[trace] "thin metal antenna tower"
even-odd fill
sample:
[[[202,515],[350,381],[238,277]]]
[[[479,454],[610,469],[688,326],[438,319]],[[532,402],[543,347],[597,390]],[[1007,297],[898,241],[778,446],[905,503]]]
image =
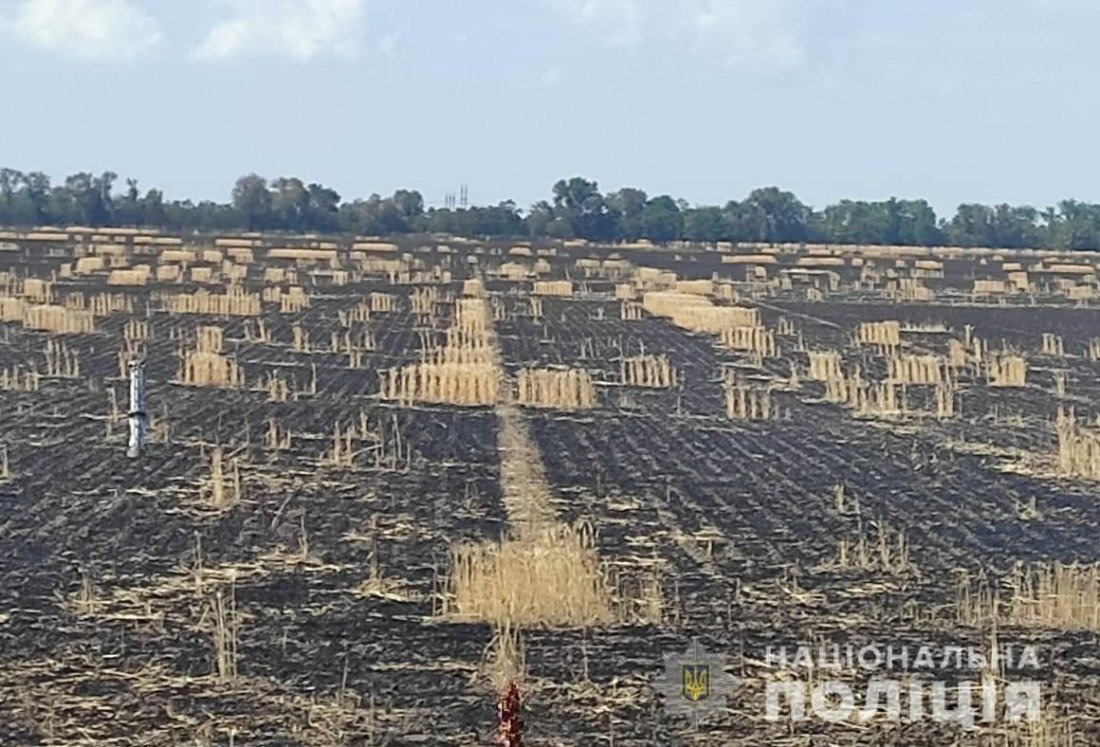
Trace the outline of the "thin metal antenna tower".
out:
[[[462,184],[460,192],[460,207],[464,209],[468,207],[468,185]]]

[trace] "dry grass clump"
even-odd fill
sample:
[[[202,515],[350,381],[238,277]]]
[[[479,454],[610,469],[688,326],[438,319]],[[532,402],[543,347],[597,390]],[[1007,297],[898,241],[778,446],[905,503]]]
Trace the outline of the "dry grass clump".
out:
[[[936,294],[933,288],[925,286],[921,280],[917,278],[899,278],[895,289],[887,292],[888,297],[903,301],[935,301]]]
[[[530,303],[531,317],[535,319],[539,319],[543,318],[543,298],[538,296],[533,296],[528,299]]]
[[[809,365],[809,380],[824,382],[843,378],[840,353],[836,351],[808,351]]]
[[[395,311],[395,304],[396,300],[394,295],[390,294],[376,292],[369,295],[370,311],[373,313],[386,313]]]
[[[22,298],[8,297],[0,297],[0,322],[15,322],[22,321],[25,315],[26,303]]]
[[[272,402],[287,402],[291,394],[291,389],[290,385],[285,378],[275,371],[269,371],[264,378],[261,379],[258,385],[258,389],[267,393],[267,401]]]
[[[218,281],[213,268],[207,267],[192,267],[189,271],[189,277],[192,282],[204,284],[213,284]]]
[[[677,273],[650,267],[639,267],[634,270],[633,277],[634,283],[640,288],[646,291],[660,291],[674,289],[677,282]]]
[[[0,369],[0,390],[7,391],[36,392],[39,390],[41,376],[37,370],[17,365],[11,368]]]
[[[778,350],[775,338],[775,332],[763,326],[740,326],[721,330],[721,344],[730,349],[748,351],[763,357],[774,357],[778,355]]]
[[[226,245],[226,253],[231,260],[238,264],[251,264],[254,260],[254,255],[250,244],[243,244],[238,246]]]
[[[1088,353],[1089,359],[1093,362],[1100,362],[1100,338],[1094,338],[1089,341],[1089,346]]]
[[[1028,367],[1026,359],[1021,356],[1002,354],[993,356],[988,362],[986,370],[989,386],[996,387],[1025,387]]]
[[[211,635],[214,650],[215,674],[218,680],[225,683],[231,683],[237,679],[239,658],[238,646],[241,623],[241,617],[237,609],[235,594],[235,584],[230,583],[228,594],[218,590],[208,598],[200,627],[205,627]]]
[[[451,328],[458,330],[464,335],[481,338],[487,337],[491,318],[488,303],[482,298],[461,298],[456,301],[454,322]]]
[[[72,272],[77,275],[88,275],[103,271],[106,267],[105,258],[100,256],[90,256],[86,257],[80,257],[76,259]]]
[[[936,416],[942,419],[954,417],[957,409],[956,404],[956,390],[954,381],[950,377],[946,377],[943,381],[936,385],[935,391],[936,403]]]
[[[141,270],[135,268],[133,269],[115,269],[110,272],[107,279],[107,284],[113,286],[143,286],[148,282],[150,275],[148,268]]]
[[[22,288],[22,295],[29,303],[44,304],[51,304],[53,299],[52,285],[49,281],[38,278],[27,278],[23,281]]]
[[[302,264],[317,263],[331,263],[338,259],[337,250],[315,249],[296,247],[276,247],[268,250],[266,256],[270,259],[290,259]]]
[[[220,327],[214,326],[203,326],[196,329],[196,351],[205,352],[220,353],[223,348],[223,331]]]
[[[335,331],[330,334],[330,350],[334,353],[342,353],[348,356],[348,365],[353,368],[359,368],[362,364],[362,353],[376,350],[376,340],[373,332],[369,329],[363,329],[353,336],[351,330],[347,331],[341,336]]]
[[[349,426],[346,430],[342,430],[339,423],[335,423],[331,450],[325,454],[325,462],[335,467],[353,467],[356,450],[354,441],[356,432],[354,427]]]
[[[856,343],[860,345],[874,345],[884,347],[898,347],[901,342],[901,323],[893,319],[888,321],[860,323],[857,329],[856,338]]]
[[[80,376],[80,359],[77,351],[69,348],[63,341],[48,338],[44,352],[46,361],[46,375],[53,377],[75,378]]]
[[[878,382],[863,378],[861,371],[858,366],[850,376],[830,371],[830,377],[825,380],[825,400],[845,405],[851,408],[856,416],[892,418],[909,413],[904,387],[900,387],[893,381]],[[951,403],[943,402],[941,416],[948,417],[954,413],[954,390],[945,388],[939,395],[945,397],[951,396]]]
[[[203,502],[215,510],[223,510],[231,507],[239,503],[242,495],[240,474],[238,461],[234,458],[230,460],[231,475],[226,475],[224,463],[224,451],[222,447],[218,446],[211,449],[209,461],[209,475],[200,486],[200,496]]]
[[[516,402],[521,405],[533,407],[573,410],[591,409],[595,406],[596,398],[595,387],[591,377],[587,371],[575,368],[563,370],[526,368],[520,370],[516,375],[517,395]]]
[[[643,308],[652,315],[670,318],[675,325],[696,332],[719,334],[723,330],[738,327],[756,327],[761,325],[759,311],[753,308],[730,306],[716,306],[707,298],[691,294],[672,292],[648,292],[643,294]]]
[[[236,361],[221,354],[193,350],[184,352],[182,357],[178,380],[185,385],[217,387],[239,387],[244,385],[245,379],[243,371]]]
[[[24,308],[23,324],[25,328],[48,331],[61,334],[84,334],[94,332],[94,314],[90,311],[72,309],[57,305],[35,305]]]
[[[100,608],[102,603],[94,583],[86,569],[80,568],[80,587],[67,598],[67,605],[77,616],[86,617],[95,615]]]
[[[366,274],[387,276],[391,284],[395,283],[398,276],[404,272],[406,265],[402,260],[361,255],[355,256],[353,252],[352,260],[357,263],[361,271]]]
[[[435,304],[442,300],[438,289],[431,286],[414,289],[410,295],[410,306],[412,313],[419,315],[429,316],[433,315]]]
[[[182,276],[181,269],[178,265],[158,265],[155,271],[155,277],[157,281],[167,283],[180,281]]]
[[[87,299],[82,293],[76,292],[64,296],[64,307],[73,310],[78,310],[90,311],[94,317],[103,317],[115,314],[134,314],[134,298],[124,293],[98,293]]]
[[[469,344],[460,344],[456,342],[464,336],[457,330],[453,329],[448,331],[448,344],[440,347],[428,347],[420,352],[420,362],[434,365],[455,364],[493,364],[495,360],[495,352],[489,347],[477,344],[471,340]]]
[[[500,265],[500,266],[494,274],[505,279],[515,281],[521,281],[526,279],[529,273],[528,268],[525,264],[517,262],[507,262]]]
[[[520,538],[499,543],[461,544],[452,548],[451,571],[444,603],[444,614],[461,618],[524,626],[588,626],[612,621],[612,592],[600,568],[593,529],[588,525],[571,526],[553,525]]]
[[[398,244],[375,241],[368,241],[364,240],[355,242],[352,248],[357,251],[364,252],[375,252],[390,253],[397,252],[399,248]]]
[[[943,371],[945,361],[939,355],[904,355],[888,358],[888,377],[897,384],[924,385],[938,385],[944,380]]]
[[[850,390],[851,394],[850,404],[857,415],[871,417],[891,417],[905,414],[908,409],[903,399],[899,400],[898,387],[891,382],[876,382],[860,381],[852,386]]]
[[[679,326],[692,331],[716,334],[725,329],[746,326],[760,326],[760,320],[759,311],[753,308],[729,306],[689,306],[674,311],[671,316],[673,323]]]
[[[972,293],[974,297],[990,296],[1007,294],[1010,290],[1010,286],[1005,280],[985,279],[975,279],[973,284]]]
[[[524,647],[519,628],[509,623],[494,625],[494,634],[487,651],[483,665],[483,671],[496,692],[502,692],[511,685],[521,686],[526,678],[526,660]]]
[[[770,386],[755,386],[743,383],[728,382],[724,387],[726,418],[733,420],[769,420],[772,416],[772,390]]]
[[[975,579],[968,573],[961,573],[956,586],[956,606],[960,622],[971,625],[1013,625],[1064,630],[1100,631],[1100,564],[1066,564],[1050,562],[1029,565],[1018,562],[999,588],[991,584],[984,573]]]
[[[298,282],[298,274],[296,269],[283,267],[265,267],[262,276],[262,280],[269,287],[265,287],[264,292],[273,291],[278,291],[273,286],[279,284],[286,284]]]
[[[129,319],[123,329],[123,333],[124,341],[128,343],[135,343],[148,341],[151,337],[151,331],[149,322],[135,319]]]
[[[1033,721],[1025,719],[1017,723],[1011,724],[1005,729],[998,729],[987,735],[982,735],[981,747],[1085,747],[1089,743],[1074,728],[1073,719],[1057,710],[1048,707],[1043,709],[1038,719]]]
[[[498,373],[496,367],[490,364],[420,363],[381,372],[381,395],[383,399],[396,401],[407,405],[416,402],[424,402],[465,406],[481,406],[494,404],[497,398],[498,384]]]
[[[272,342],[272,338],[269,330],[262,319],[255,320],[255,325],[250,321],[246,321],[243,326],[243,335],[245,340],[252,341],[256,341],[268,344]]]
[[[625,321],[640,321],[643,317],[643,305],[632,301],[623,301],[621,304],[621,319]]]
[[[348,327],[355,323],[366,323],[370,321],[371,317],[371,308],[369,303],[364,302],[360,302],[350,309],[338,311],[338,316],[341,326]]]
[[[455,303],[455,319],[446,334],[446,344],[442,347],[431,347],[422,354],[422,362],[381,372],[381,398],[409,404],[416,401],[464,406],[480,406],[494,404],[497,400],[500,377],[500,371],[490,345],[491,340],[487,302],[481,298],[461,298]]]
[[[1059,357],[1064,357],[1064,342],[1061,336],[1051,333],[1042,333],[1042,354],[1046,356]]]
[[[293,351],[301,353],[307,353],[311,351],[310,341],[308,332],[299,323],[295,323],[292,328],[292,338],[291,347]]]
[[[675,284],[675,292],[680,293],[701,296],[711,296],[714,292],[714,281],[707,279],[702,279],[698,280],[677,280]]]
[[[160,253],[158,259],[161,264],[185,264],[195,262],[198,256],[194,250],[186,249],[167,249]]]
[[[1092,275],[1096,272],[1096,268],[1089,264],[1077,263],[1053,263],[1047,269],[1048,272],[1055,274],[1082,275]]]
[[[289,428],[285,429],[281,428],[276,420],[273,418],[267,420],[267,428],[264,435],[264,445],[267,450],[274,451],[278,451],[290,448],[292,443],[292,433]]]
[[[948,351],[947,358],[949,366],[956,369],[966,367],[969,363],[969,352],[966,344],[961,341],[952,338],[948,343]]]
[[[880,520],[876,525],[876,538],[869,542],[866,532],[861,531],[858,539],[854,542],[847,539],[838,539],[837,556],[832,566],[838,568],[854,568],[862,570],[875,571],[897,575],[905,575],[917,569],[911,561],[907,536],[904,530],[894,531]]]
[[[280,313],[288,314],[301,312],[310,306],[310,297],[301,287],[295,286],[288,289],[287,293],[280,293],[278,299],[280,307]]]
[[[1009,583],[1014,592],[1007,606],[1008,621],[1012,624],[1069,630],[1084,630],[1100,632],[1100,564],[1084,565],[1064,565],[1060,563],[1044,563],[1025,567],[1018,564]]]
[[[480,278],[472,278],[464,281],[462,291],[462,295],[469,298],[483,298],[487,295],[484,283]]]
[[[224,294],[214,294],[201,290],[194,293],[172,293],[161,296],[162,308],[167,312],[177,314],[202,314],[222,316],[259,316],[263,309],[260,294],[249,293],[237,288],[231,288]]]
[[[668,388],[676,384],[677,373],[666,355],[659,356],[651,355],[640,355],[631,357],[625,357],[620,360],[620,372],[622,382],[627,385],[648,388]]]
[[[1092,479],[1100,479],[1100,430],[1086,427],[1078,423],[1072,409],[1068,414],[1059,409],[1056,427],[1058,442],[1058,455],[1057,464],[1059,472],[1064,475]]]

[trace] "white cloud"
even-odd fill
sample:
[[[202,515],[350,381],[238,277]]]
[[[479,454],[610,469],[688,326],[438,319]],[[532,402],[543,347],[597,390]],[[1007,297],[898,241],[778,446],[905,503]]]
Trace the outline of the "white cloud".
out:
[[[142,3],[135,0],[20,0],[10,21],[5,22],[5,26],[26,43],[48,51],[86,60],[116,60],[136,57],[157,46],[163,38],[159,23],[145,10]]]
[[[802,64],[806,57],[799,29],[800,6],[804,0],[618,0],[549,0],[554,8],[570,22],[611,46],[646,47],[672,53],[687,50],[706,59],[709,63],[732,67],[791,68]]]
[[[798,34],[797,15],[789,0],[697,0],[692,6],[689,18],[694,46],[722,64],[729,66],[790,68],[799,66],[805,59],[805,52]]]
[[[359,32],[366,13],[366,0],[225,0],[232,8],[232,16],[214,25],[194,54],[196,58],[207,61],[219,61],[242,56],[283,56],[300,62],[328,54],[347,57],[356,51]]]
[[[644,0],[551,0],[553,5],[567,20],[586,31],[598,36],[612,46],[633,46],[642,40],[645,15]]]

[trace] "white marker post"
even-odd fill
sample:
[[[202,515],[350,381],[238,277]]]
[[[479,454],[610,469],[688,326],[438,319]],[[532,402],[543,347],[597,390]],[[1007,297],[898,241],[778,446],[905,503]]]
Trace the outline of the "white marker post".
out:
[[[143,360],[133,360],[128,363],[130,379],[130,391],[129,420],[130,436],[127,456],[131,458],[138,458],[144,448],[147,428],[145,373],[144,368],[145,364]]]

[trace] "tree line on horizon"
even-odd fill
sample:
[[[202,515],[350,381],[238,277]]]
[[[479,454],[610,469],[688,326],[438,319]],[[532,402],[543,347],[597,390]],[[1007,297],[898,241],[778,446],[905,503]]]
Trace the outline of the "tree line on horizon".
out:
[[[184,232],[274,231],[390,235],[406,233],[442,233],[473,238],[577,238],[603,242],[648,240],[658,243],[669,241],[870,244],[1015,248],[1100,249],[1100,205],[1069,199],[1042,210],[1024,205],[962,203],[950,218],[939,218],[928,201],[891,198],[883,201],[842,200],[817,211],[791,193],[772,186],[753,190],[745,199],[718,206],[693,205],[667,195],[652,196],[634,187],[601,194],[597,182],[576,177],[554,183],[550,200],[539,201],[524,212],[512,201],[465,208],[426,208],[420,191],[401,189],[386,197],[376,194],[348,201],[333,189],[291,176],[268,180],[254,173],[240,178],[233,187],[229,202],[167,200],[159,189],[140,190],[137,180],[125,179],[125,190],[116,191],[119,175],[110,171],[97,175],[81,171],[56,184],[46,174],[0,168],[0,226],[52,225],[129,226]]]

